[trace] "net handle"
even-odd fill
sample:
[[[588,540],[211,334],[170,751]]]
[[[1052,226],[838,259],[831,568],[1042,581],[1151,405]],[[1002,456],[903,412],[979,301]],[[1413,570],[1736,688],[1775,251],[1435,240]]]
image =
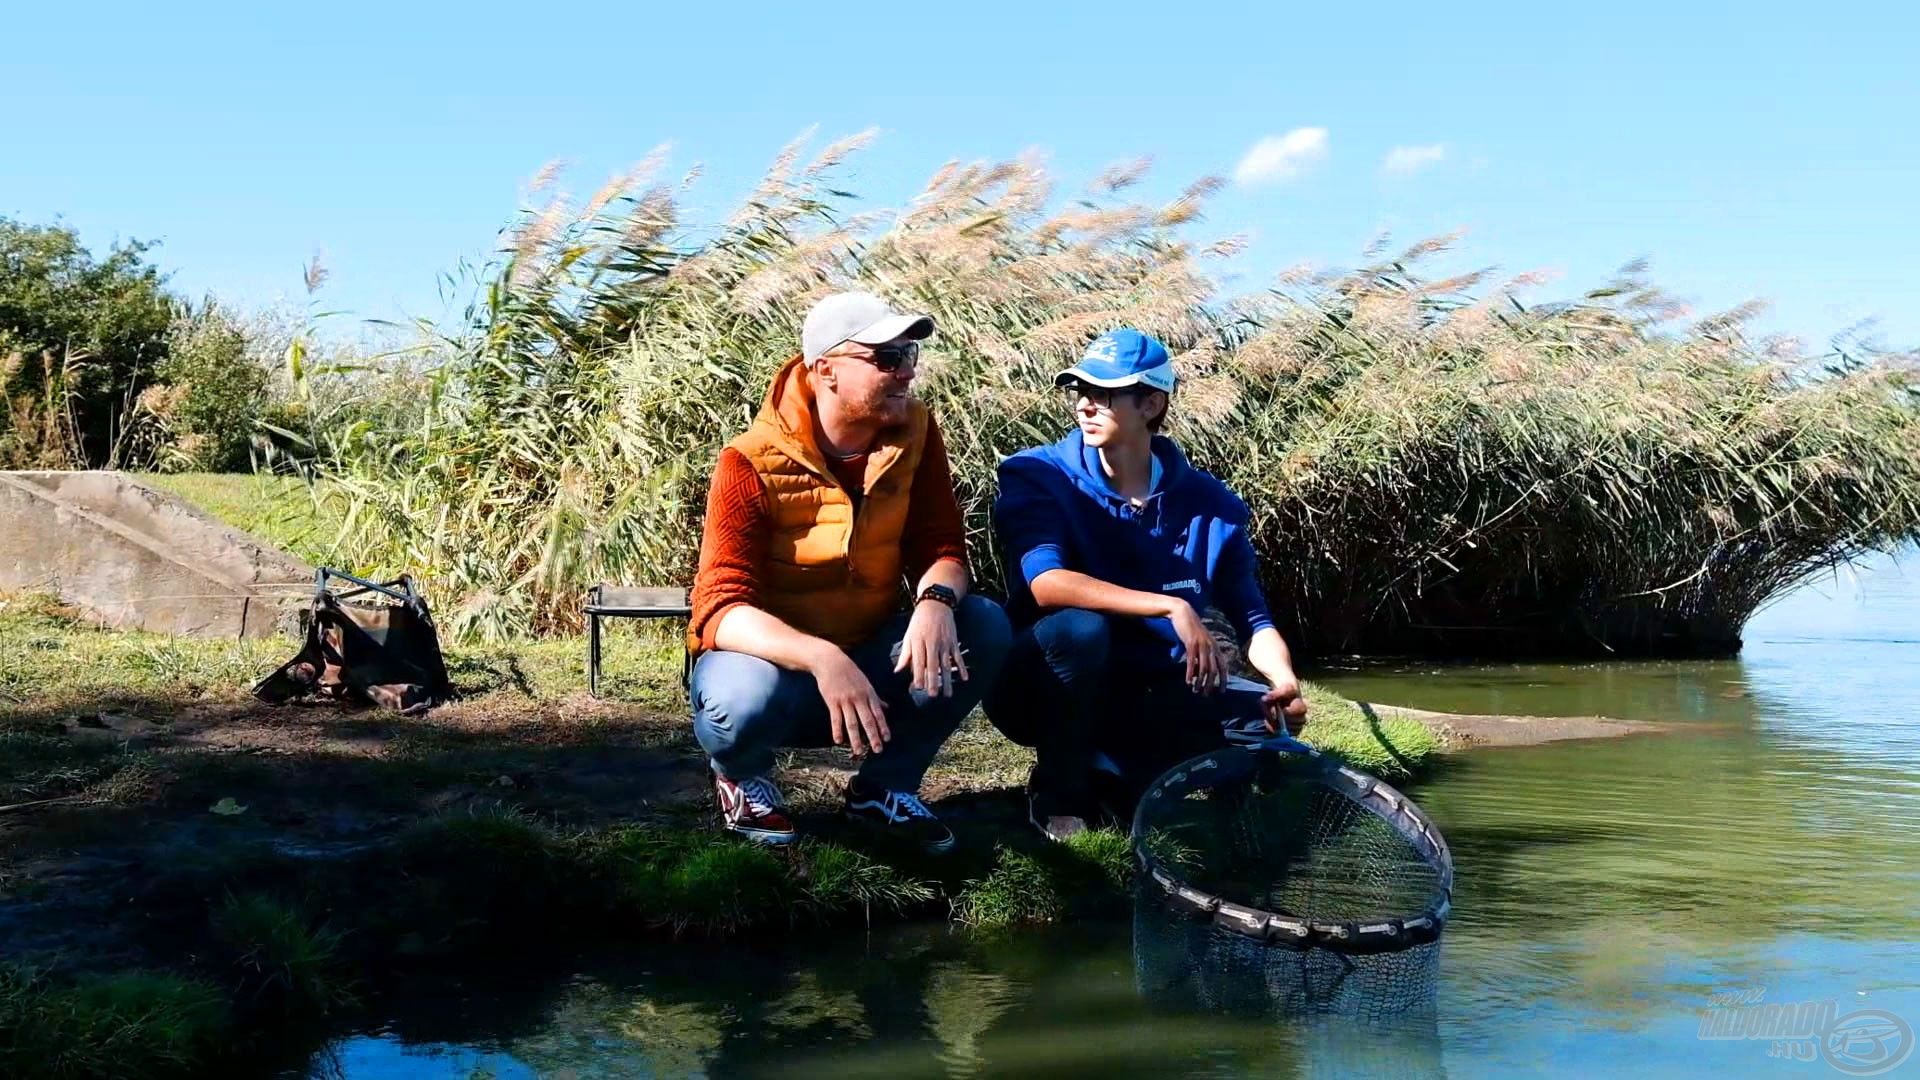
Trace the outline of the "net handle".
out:
[[[1227,732],[1228,741],[1252,751],[1264,750],[1320,757],[1319,751],[1299,740],[1285,730],[1265,734],[1236,730]]]

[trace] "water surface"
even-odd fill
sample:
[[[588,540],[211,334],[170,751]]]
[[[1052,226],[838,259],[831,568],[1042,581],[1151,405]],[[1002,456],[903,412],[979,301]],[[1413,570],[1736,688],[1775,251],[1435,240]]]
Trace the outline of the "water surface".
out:
[[[1832,1003],[1839,1016],[1875,1009],[1914,1026],[1920,1019],[1920,558],[1908,555],[1802,591],[1759,615],[1739,661],[1396,668],[1338,673],[1324,680],[1356,697],[1450,711],[1612,716],[1670,722],[1674,734],[1475,752],[1455,759],[1413,793],[1447,835],[1459,870],[1455,921],[1446,933],[1435,1017],[1390,1035],[1326,1025],[1163,1014],[1136,993],[1128,924],[1065,927],[984,941],[941,928],[900,928],[756,953],[702,946],[622,956],[568,980],[511,980],[428,995],[433,1006],[332,1044],[307,1074],[361,1080],[390,1077],[911,1076],[1021,1075],[1154,1076],[1729,1075],[1847,1076],[1769,1040],[1702,1040],[1701,1011],[1716,1003]],[[1890,1074],[1920,1074],[1920,1055]]]

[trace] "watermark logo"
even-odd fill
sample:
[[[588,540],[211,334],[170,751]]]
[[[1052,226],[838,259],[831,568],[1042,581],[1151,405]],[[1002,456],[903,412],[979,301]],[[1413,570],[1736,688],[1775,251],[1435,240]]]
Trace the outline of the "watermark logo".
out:
[[[1837,1001],[1765,1002],[1763,988],[1751,987],[1718,992],[1700,1013],[1698,1038],[1709,1041],[1767,1041],[1769,1057],[1806,1061],[1822,1060],[1837,1071],[1854,1076],[1881,1075],[1903,1064],[1914,1052],[1915,1034],[1907,1020],[1883,1009],[1864,1009],[1840,1014]]]

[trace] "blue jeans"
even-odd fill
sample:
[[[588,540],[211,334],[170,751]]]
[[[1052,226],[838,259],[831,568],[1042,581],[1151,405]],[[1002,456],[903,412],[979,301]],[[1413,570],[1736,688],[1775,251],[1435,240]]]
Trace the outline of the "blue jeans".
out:
[[[1146,667],[1114,660],[1112,617],[1083,609],[1059,609],[1016,634],[1001,683],[985,704],[990,721],[1009,739],[1038,751],[1031,785],[1041,813],[1082,815],[1088,807],[1095,754],[1104,753],[1120,768],[1125,785],[1137,791],[1175,763],[1226,745],[1228,731],[1266,733],[1262,697],[1268,686],[1233,676],[1217,694],[1198,695],[1185,685],[1183,667],[1170,663]]]
[[[970,678],[954,685],[952,697],[932,697],[916,705],[907,670],[895,674],[889,652],[907,631],[908,615],[898,616],[848,653],[885,703],[891,737],[881,752],[867,754],[856,775],[864,785],[892,791],[917,792],[925,771],[950,734],[998,680],[1010,645],[1011,627],[1001,606],[988,598],[970,595],[955,610],[956,627]],[[776,749],[784,747],[821,747],[833,745],[829,713],[811,674],[786,670],[756,656],[718,650],[704,653],[695,664],[690,686],[695,733],[717,772],[733,780],[771,773]]]

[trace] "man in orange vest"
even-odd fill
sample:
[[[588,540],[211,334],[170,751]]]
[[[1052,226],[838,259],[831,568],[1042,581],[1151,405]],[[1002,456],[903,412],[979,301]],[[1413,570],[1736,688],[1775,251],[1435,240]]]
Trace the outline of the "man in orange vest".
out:
[[[690,686],[696,735],[710,757],[724,827],[759,842],[784,845],[795,836],[790,814],[770,775],[777,747],[840,745],[862,760],[845,793],[845,812],[938,853],[951,849],[955,838],[918,797],[923,774],[940,747],[996,680],[1011,642],[1010,621],[997,603],[970,593],[964,527],[943,442],[928,409],[910,395],[921,342],[935,330],[929,316],[897,313],[871,293],[841,293],[819,301],[803,321],[802,350],[775,374],[756,420],[721,452],[712,481],[689,630],[689,646],[697,655]],[[902,580],[911,584],[911,611],[899,611]]]

